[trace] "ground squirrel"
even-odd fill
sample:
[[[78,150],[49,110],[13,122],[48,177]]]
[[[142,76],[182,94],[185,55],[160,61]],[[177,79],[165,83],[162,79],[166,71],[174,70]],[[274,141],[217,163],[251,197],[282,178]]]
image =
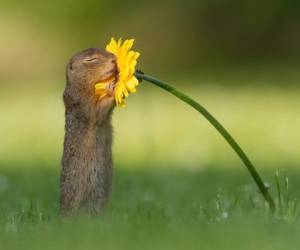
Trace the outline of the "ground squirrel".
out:
[[[65,107],[65,131],[64,148],[62,160],[60,212],[64,214],[79,210],[83,210],[93,213],[99,213],[106,205],[110,195],[111,190],[113,170],[112,161],[112,133],[111,116],[114,108],[113,83],[106,85],[111,89],[106,90],[111,93],[100,100],[95,94],[94,85],[99,82],[111,78],[117,79],[117,72],[116,59],[114,55],[102,49],[96,48],[89,48],[73,56],[67,66],[66,72],[67,82],[63,96]]]

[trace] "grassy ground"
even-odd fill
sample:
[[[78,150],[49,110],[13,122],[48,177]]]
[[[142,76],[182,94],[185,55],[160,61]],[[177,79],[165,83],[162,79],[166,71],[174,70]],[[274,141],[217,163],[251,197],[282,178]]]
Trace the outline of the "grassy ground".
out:
[[[82,216],[63,220],[58,215],[58,180],[59,176],[58,165],[55,170],[46,168],[40,169],[40,165],[21,169],[17,166],[8,166],[2,169],[1,184],[0,249],[151,249],[261,249],[296,249],[299,243],[299,210],[294,206],[293,197],[299,197],[299,192],[294,185],[300,181],[295,172],[291,172],[293,187],[288,210],[284,209],[273,217],[269,212],[245,171],[225,171],[212,167],[206,170],[192,172],[180,170],[175,171],[151,170],[124,170],[117,168],[115,179],[113,196],[109,207],[102,217],[90,218]],[[282,189],[284,197],[286,192]]]
[[[60,157],[62,148],[63,124],[63,107],[61,103],[61,88],[45,86],[37,89],[28,89],[21,85],[17,92],[6,89],[0,92],[0,110],[1,114],[0,133],[0,249],[182,249],[299,249],[299,210],[296,203],[300,194],[299,187],[299,118],[299,86],[278,87],[267,85],[221,87],[216,83],[209,83],[196,87],[180,86],[214,113],[239,141],[269,185],[277,201],[277,212],[272,216],[240,161],[212,128],[194,112],[166,94],[147,85],[140,87],[140,93],[130,98],[126,109],[117,110],[114,117],[115,131],[114,157],[116,167],[112,200],[108,208],[102,216],[93,218],[81,216],[75,218],[61,219],[58,214]],[[289,178],[288,192],[286,189],[285,173],[280,171],[281,211],[274,176],[277,169],[285,169]]]

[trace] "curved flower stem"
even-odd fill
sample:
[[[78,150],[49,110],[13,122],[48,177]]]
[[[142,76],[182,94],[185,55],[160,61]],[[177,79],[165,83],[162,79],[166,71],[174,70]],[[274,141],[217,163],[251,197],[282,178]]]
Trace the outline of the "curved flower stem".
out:
[[[256,170],[254,166],[242,149],[239,145],[229,133],[204,107],[188,96],[184,94],[168,84],[157,79],[151,76],[145,74],[140,71],[136,71],[135,76],[140,80],[145,80],[154,84],[164,89],[177,97],[186,103],[191,106],[204,116],[217,130],[229,144],[235,152],[236,152],[247,168],[265,199],[268,203],[271,210],[273,213],[275,210],[275,205],[273,200],[270,194],[263,181]]]

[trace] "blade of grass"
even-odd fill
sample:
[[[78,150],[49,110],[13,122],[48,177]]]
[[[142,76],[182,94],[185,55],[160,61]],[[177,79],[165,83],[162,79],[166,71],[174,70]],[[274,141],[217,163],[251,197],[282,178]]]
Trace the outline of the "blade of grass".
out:
[[[289,179],[286,172],[284,172],[284,180],[285,186],[286,200],[286,205],[288,208],[289,200]]]
[[[282,201],[281,194],[280,181],[279,172],[277,169],[275,176],[275,181],[277,189],[278,196],[278,200],[280,213],[282,213]]]

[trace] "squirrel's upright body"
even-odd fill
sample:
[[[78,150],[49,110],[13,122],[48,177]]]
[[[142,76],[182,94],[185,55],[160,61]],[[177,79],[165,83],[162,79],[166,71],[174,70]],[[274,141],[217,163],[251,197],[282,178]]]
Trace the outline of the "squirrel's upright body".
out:
[[[111,117],[114,106],[114,100],[113,96],[108,96],[100,100],[94,93],[94,84],[107,78],[116,73],[115,59],[113,55],[101,49],[88,49],[74,56],[70,61],[67,67],[67,84],[64,92],[65,116],[65,131],[64,148],[62,160],[60,212],[63,214],[78,210],[85,210],[92,213],[99,213],[105,206],[109,198],[111,190],[113,172],[112,155],[112,132]]]

